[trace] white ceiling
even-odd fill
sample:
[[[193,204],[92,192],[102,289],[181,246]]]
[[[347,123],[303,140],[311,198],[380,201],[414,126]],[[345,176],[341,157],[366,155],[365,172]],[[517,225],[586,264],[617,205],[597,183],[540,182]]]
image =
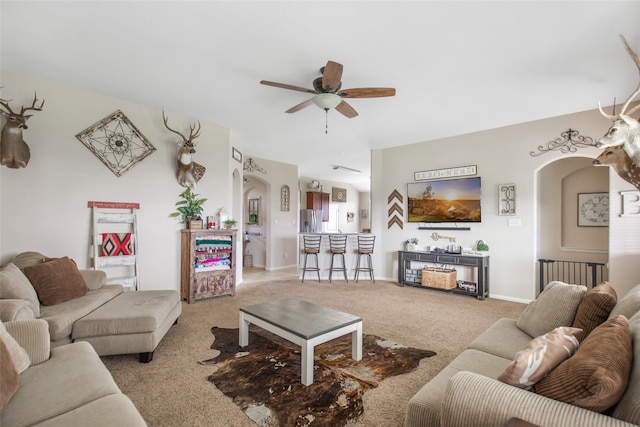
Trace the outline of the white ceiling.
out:
[[[636,52],[640,52],[640,2],[594,1],[445,1],[253,1],[67,1],[1,1],[1,69],[111,96],[230,128],[233,142],[243,154],[298,165],[302,176],[353,183],[358,188],[368,188],[370,150],[420,142],[597,108],[598,100],[607,105],[624,100],[638,84],[638,74],[618,35],[623,34]],[[343,87],[396,87],[396,97],[348,100],[361,115],[349,120],[334,110],[328,113],[329,134],[325,134],[325,112],[314,105],[290,115],[283,111],[311,97],[307,94],[258,84],[263,79],[309,88],[328,59],[344,64]],[[363,176],[333,170],[331,165],[341,165],[364,171]]]

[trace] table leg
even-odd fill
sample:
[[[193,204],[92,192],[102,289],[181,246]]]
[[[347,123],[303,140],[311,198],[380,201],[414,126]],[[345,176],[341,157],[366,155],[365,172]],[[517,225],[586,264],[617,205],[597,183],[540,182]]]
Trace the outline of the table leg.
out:
[[[356,325],[356,330],[352,332],[352,359],[358,361],[362,359],[362,322],[358,322]]]
[[[243,311],[240,312],[239,333],[239,343],[240,347],[246,347],[249,343],[249,321],[245,320]]]
[[[313,383],[314,359],[314,346],[309,343],[306,339],[301,346],[301,364],[302,362],[301,371],[301,381],[303,385],[308,386]]]

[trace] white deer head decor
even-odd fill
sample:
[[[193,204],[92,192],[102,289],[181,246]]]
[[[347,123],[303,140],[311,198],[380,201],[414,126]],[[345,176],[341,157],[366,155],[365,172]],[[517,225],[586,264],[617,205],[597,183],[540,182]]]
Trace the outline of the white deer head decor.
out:
[[[199,135],[201,127],[199,121],[190,126],[190,131],[188,139],[181,133],[173,129],[168,126],[168,120],[163,110],[162,115],[165,127],[170,131],[180,136],[181,140],[177,142],[179,146],[177,158],[177,168],[176,175],[180,185],[187,188],[195,189],[197,182],[201,179],[205,172],[206,168],[192,160],[192,156],[195,152],[195,140]]]
[[[640,122],[636,119],[629,116],[640,109],[640,104],[628,111],[627,110],[630,104],[640,92],[640,78],[638,86],[635,90],[627,99],[623,105],[619,114],[606,114],[599,103],[599,109],[602,115],[614,121],[613,125],[609,129],[605,135],[597,141],[598,147],[607,148],[622,146],[624,150],[634,164],[640,167]],[[621,38],[627,51],[633,60],[640,75],[640,60],[637,55],[628,44],[625,38],[621,34]]]
[[[26,121],[33,115],[25,115],[25,112],[30,110],[41,111],[44,104],[44,99],[37,107],[37,94],[35,94],[31,107],[21,107],[20,113],[14,112],[9,105],[10,100],[4,100],[0,99],[0,105],[7,110],[0,110],[0,112],[6,119],[5,125],[3,126],[0,138],[0,163],[10,168],[22,168],[26,167],[30,159],[30,149],[23,138],[22,130],[27,128]]]
[[[640,166],[634,163],[622,146],[614,146],[605,149],[593,162],[593,166],[611,166],[621,178],[635,186],[640,191]]]

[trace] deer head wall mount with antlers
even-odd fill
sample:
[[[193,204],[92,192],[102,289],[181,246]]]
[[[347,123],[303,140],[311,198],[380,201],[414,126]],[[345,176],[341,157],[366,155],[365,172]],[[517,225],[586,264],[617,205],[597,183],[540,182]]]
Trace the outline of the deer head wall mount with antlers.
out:
[[[22,130],[28,128],[26,122],[32,115],[24,115],[28,111],[41,111],[45,102],[43,99],[38,107],[37,94],[34,94],[34,98],[30,107],[22,106],[19,113],[13,111],[9,104],[10,100],[6,100],[0,99],[0,104],[5,110],[0,109],[0,113],[7,119],[2,129],[0,137],[0,163],[10,168],[22,168],[26,167],[30,159],[30,149],[23,138]]]
[[[605,149],[618,146],[622,146],[629,157],[635,165],[640,166],[640,122],[636,119],[629,116],[640,109],[640,104],[634,107],[628,111],[627,110],[631,103],[640,93],[640,79],[637,87],[627,99],[618,114],[609,114],[604,111],[599,102],[599,110],[603,116],[614,121],[613,125],[609,129],[605,135],[597,141],[597,146]],[[624,37],[620,35],[627,51],[633,60],[640,75],[640,60],[637,55],[631,48]]]
[[[180,136],[181,140],[177,142],[179,146],[177,157],[177,166],[176,175],[180,185],[187,188],[194,189],[197,183],[202,177],[206,171],[205,167],[193,161],[192,156],[195,152],[195,144],[194,140],[199,136],[201,128],[199,121],[189,126],[190,130],[189,137],[186,137],[181,133],[169,127],[168,120],[163,110],[162,115],[165,127],[170,131]]]

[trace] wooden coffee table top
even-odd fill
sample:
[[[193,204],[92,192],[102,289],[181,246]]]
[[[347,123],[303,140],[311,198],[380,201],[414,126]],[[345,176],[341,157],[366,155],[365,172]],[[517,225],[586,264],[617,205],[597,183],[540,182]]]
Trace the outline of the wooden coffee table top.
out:
[[[241,307],[240,311],[275,325],[293,334],[308,340],[336,329],[362,321],[360,317],[297,299],[283,299],[255,305]]]

